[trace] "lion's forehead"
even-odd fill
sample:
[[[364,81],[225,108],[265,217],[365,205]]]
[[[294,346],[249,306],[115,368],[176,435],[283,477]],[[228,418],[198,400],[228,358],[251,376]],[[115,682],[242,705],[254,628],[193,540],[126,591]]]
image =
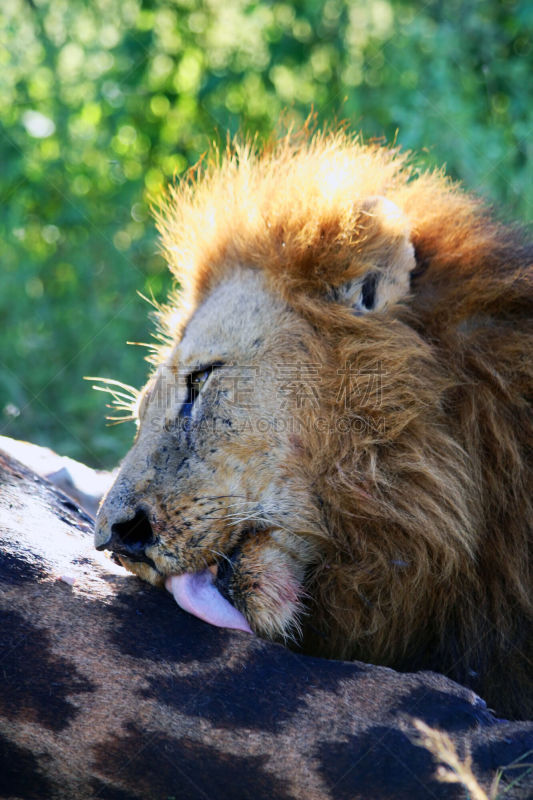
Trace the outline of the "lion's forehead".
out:
[[[186,327],[181,341],[171,354],[170,366],[184,368],[211,363],[215,360],[226,361],[245,361],[264,345],[265,338],[272,337],[279,327],[288,324],[288,309],[281,299],[269,289],[265,273],[249,268],[241,267],[233,271],[220,283],[211,292],[195,311]]]

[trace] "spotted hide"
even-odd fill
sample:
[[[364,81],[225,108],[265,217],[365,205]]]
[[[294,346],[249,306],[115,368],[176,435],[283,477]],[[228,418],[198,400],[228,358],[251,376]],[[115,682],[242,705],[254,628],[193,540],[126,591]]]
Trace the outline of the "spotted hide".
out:
[[[244,633],[217,629],[181,612],[168,593],[141,582],[92,550],[92,520],[56,489],[10,457],[0,457],[0,615],[0,798],[102,800],[311,800],[452,799],[466,796],[462,787],[437,781],[435,759],[414,739],[413,717],[449,734],[461,757],[472,753],[474,773],[486,788],[499,768],[503,770],[502,786],[511,786],[504,798],[527,798],[532,787],[524,765],[533,746],[533,725],[497,720],[475,694],[435,673],[401,674],[385,668],[305,657]]]

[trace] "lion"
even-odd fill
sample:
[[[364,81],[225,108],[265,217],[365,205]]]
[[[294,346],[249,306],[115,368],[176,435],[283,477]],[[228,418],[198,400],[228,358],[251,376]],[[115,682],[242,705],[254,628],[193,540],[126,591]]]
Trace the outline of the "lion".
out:
[[[533,250],[519,227],[502,225],[485,205],[439,171],[420,171],[409,154],[337,130],[286,135],[262,149],[253,142],[237,143],[214,154],[169,191],[156,212],[162,247],[180,289],[157,312],[161,331],[152,374],[136,401],[137,437],[98,513],[95,542],[141,578],[172,590],[182,606],[210,623],[239,628],[313,655],[385,665],[401,671],[436,670],[474,689],[500,714],[521,719],[533,711],[531,672],[531,595],[533,332]]]

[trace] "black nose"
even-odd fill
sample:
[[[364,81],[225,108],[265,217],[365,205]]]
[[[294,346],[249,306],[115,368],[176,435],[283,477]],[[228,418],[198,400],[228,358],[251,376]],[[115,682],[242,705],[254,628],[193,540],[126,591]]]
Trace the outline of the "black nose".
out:
[[[146,513],[143,509],[138,509],[133,517],[122,522],[114,523],[111,528],[111,539],[103,546],[107,549],[137,561],[150,561],[144,554],[145,547],[154,542],[154,534],[148,517]]]

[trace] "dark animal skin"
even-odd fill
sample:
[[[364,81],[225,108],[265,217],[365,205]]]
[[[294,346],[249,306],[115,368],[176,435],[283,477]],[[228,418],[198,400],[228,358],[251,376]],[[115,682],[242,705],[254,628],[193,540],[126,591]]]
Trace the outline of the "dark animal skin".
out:
[[[136,800],[328,800],[400,800],[464,798],[464,788],[437,782],[434,757],[414,741],[413,717],[448,733],[461,755],[471,752],[474,772],[482,785],[488,787],[498,767],[503,769],[502,787],[521,777],[505,795],[506,800],[532,797],[531,775],[515,766],[533,747],[533,724],[498,720],[474,693],[435,673],[400,674],[386,668],[305,657],[243,633],[217,629],[181,612],[170,595],[129,575],[92,550],[92,520],[49,483],[9,457],[0,455],[0,617],[0,798],[23,800]],[[73,587],[59,577],[77,578]]]

